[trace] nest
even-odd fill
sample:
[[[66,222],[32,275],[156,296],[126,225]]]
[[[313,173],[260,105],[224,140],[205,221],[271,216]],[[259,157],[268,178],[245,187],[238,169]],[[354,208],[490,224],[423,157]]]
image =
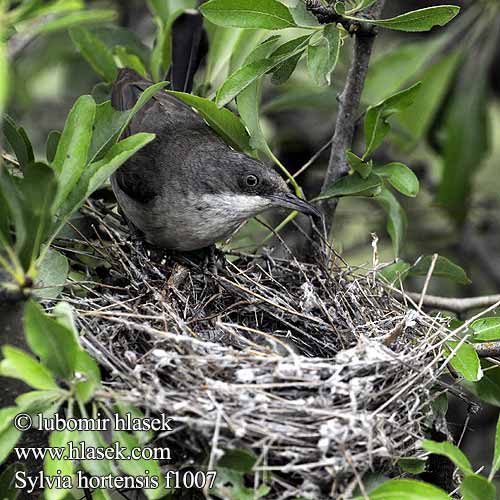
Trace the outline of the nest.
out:
[[[199,463],[214,469],[224,450],[245,449],[255,453],[255,484],[271,484],[272,498],[349,496],[367,470],[389,470],[397,457],[413,454],[424,432],[439,363],[441,338],[446,326],[444,320],[429,316],[391,295],[372,273],[343,266],[331,268],[294,259],[252,258],[239,255],[214,275],[200,265],[170,259],[158,261],[139,245],[129,242],[117,216],[95,205],[86,212],[94,221],[95,238],[86,247],[105,264],[105,282],[84,284],[87,294],[66,291],[63,298],[75,306],[85,346],[107,371],[106,385],[114,397],[135,403],[153,413],[162,413],[174,418],[176,433],[162,437],[163,442],[173,446],[179,463]]]

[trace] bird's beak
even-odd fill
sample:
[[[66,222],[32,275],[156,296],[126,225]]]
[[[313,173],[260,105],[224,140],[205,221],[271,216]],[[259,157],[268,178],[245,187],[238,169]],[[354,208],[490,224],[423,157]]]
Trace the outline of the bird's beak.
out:
[[[322,215],[320,211],[310,203],[304,200],[299,198],[291,193],[278,193],[280,194],[270,195],[269,197],[274,205],[281,207],[299,211],[305,214],[321,218]]]

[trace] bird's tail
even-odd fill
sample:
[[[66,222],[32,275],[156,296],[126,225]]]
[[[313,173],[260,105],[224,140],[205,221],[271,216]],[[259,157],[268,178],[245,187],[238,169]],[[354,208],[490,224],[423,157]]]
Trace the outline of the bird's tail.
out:
[[[174,22],[172,26],[172,61],[171,66],[165,79],[170,81],[170,85],[173,90],[184,92],[191,92],[193,88],[194,75],[199,68],[208,50],[208,39],[203,26],[203,16],[197,10],[189,10],[179,16]]]

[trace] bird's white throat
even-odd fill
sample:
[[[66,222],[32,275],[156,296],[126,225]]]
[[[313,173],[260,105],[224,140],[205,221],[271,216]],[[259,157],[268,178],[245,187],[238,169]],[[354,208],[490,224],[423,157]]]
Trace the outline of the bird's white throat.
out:
[[[213,215],[225,218],[244,219],[251,217],[271,207],[272,204],[270,200],[264,197],[256,195],[251,195],[227,193],[218,193],[216,194],[206,194],[202,196],[202,202]]]

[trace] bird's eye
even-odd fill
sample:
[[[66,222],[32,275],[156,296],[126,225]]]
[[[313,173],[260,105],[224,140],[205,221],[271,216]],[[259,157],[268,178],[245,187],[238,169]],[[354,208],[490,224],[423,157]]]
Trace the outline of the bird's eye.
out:
[[[251,187],[255,187],[258,183],[259,182],[257,177],[254,175],[248,175],[246,178],[246,184]]]

